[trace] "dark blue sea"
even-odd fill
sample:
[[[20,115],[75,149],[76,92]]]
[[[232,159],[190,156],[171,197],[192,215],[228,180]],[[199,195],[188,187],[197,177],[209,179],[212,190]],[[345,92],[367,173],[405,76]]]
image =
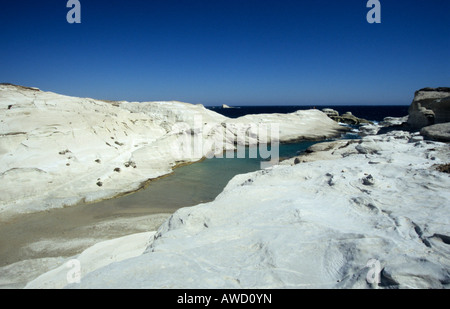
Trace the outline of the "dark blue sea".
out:
[[[250,114],[273,113],[291,113],[298,110],[317,109],[321,110],[324,108],[330,108],[335,110],[342,114],[349,111],[350,112],[357,117],[373,121],[381,121],[386,117],[402,117],[408,115],[408,110],[409,106],[405,105],[397,106],[359,106],[351,105],[347,106],[341,105],[343,106],[237,106],[232,108],[212,107],[206,107],[209,109],[230,118],[236,118]]]

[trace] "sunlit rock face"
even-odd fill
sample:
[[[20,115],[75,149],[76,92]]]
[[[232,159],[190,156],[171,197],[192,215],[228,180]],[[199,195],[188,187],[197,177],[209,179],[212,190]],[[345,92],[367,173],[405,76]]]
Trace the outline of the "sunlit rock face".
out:
[[[109,252],[86,253],[80,256],[92,271],[84,275],[78,283],[68,284],[57,275],[47,274],[30,283],[29,287],[48,286],[60,282],[60,287],[77,288],[447,288],[450,281],[450,219],[448,215],[450,202],[448,167],[450,149],[447,144],[423,140],[419,134],[400,131],[395,131],[384,135],[368,136],[360,140],[345,140],[315,145],[295,163],[293,159],[272,168],[234,177],[220,195],[212,202],[178,210],[145,242],[141,241],[142,253],[98,268],[91,266],[104,264],[96,256],[109,257]],[[120,246],[121,242],[116,245],[100,246],[104,248]],[[84,258],[91,255],[92,263]]]
[[[408,123],[412,129],[420,129],[427,126],[441,123],[450,122],[450,88],[446,87],[442,87],[438,88],[424,88],[416,92],[414,99],[409,109],[409,116]]]
[[[246,145],[276,140],[282,142],[309,139],[319,139],[338,136],[344,128],[336,124],[320,111],[300,111],[290,114],[250,115],[235,119],[229,119],[202,106],[179,102],[116,102],[66,96],[33,88],[0,83],[0,183],[2,190],[0,205],[0,219],[17,214],[38,211],[108,198],[139,189],[146,181],[172,172],[173,167],[183,163],[195,162],[205,157],[220,154],[225,150],[233,150],[240,141]],[[266,125],[267,130],[259,130]]]

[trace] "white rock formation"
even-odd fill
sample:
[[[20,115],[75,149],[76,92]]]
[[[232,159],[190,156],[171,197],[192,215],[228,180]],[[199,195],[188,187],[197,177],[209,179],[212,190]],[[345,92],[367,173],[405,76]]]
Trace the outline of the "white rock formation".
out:
[[[420,133],[425,137],[434,140],[444,142],[450,142],[450,122],[446,122],[446,123],[437,124],[425,127],[421,129]]]
[[[102,266],[125,257],[132,257],[135,251],[137,256],[144,251],[150,236],[142,236],[153,230],[157,230],[171,214],[153,214],[135,217],[123,216],[104,219],[91,224],[87,222],[80,221],[76,216],[71,216],[74,222],[67,222],[62,218],[61,222],[55,222],[44,218],[48,215],[46,211],[44,215],[40,216],[47,224],[47,229],[54,232],[50,236],[43,231],[33,227],[33,222],[29,222],[31,230],[36,232],[36,238],[31,238],[24,242],[19,242],[23,235],[29,235],[30,231],[22,232],[19,228],[9,232],[2,230],[0,252],[1,256],[0,260],[2,264],[0,268],[0,289],[21,288],[25,287],[28,282],[47,272],[52,271],[48,276],[52,278],[51,283],[47,288],[55,288],[62,287],[67,284],[68,261],[76,257],[84,265],[80,272],[84,274],[95,269],[95,267]],[[71,226],[63,232],[53,227],[66,223]],[[4,257],[11,262],[11,254],[17,258],[16,262],[5,264]],[[59,280],[55,280],[55,268],[60,268]],[[90,247],[92,247],[80,256],[79,254]],[[23,218],[15,218],[15,223]],[[103,213],[97,211],[97,215]],[[21,235],[16,237],[16,233]],[[142,244],[138,243],[142,239]]]
[[[385,117],[382,122],[377,123],[373,123],[365,124],[361,125],[358,129],[358,134],[361,136],[366,136],[386,133],[393,130],[401,131],[402,130],[408,130],[409,128],[407,123],[409,116],[405,116],[403,117]]]
[[[322,144],[313,148],[302,163],[294,165],[287,164],[252,173],[236,176],[213,202],[179,210],[167,220],[150,241],[143,254],[98,268],[82,277],[79,284],[69,284],[68,288],[369,288],[388,287],[411,288],[448,288],[450,283],[450,180],[449,175],[436,170],[435,164],[449,163],[450,145],[418,139],[418,135],[400,131],[377,136],[366,137],[359,141],[342,141]],[[47,274],[30,283],[29,287],[44,287],[60,281],[61,275],[53,277]],[[92,261],[86,261],[88,268]]]
[[[52,289],[63,288],[67,283],[82,277],[86,274],[110,264],[141,255],[144,251],[150,239],[154,236],[155,232],[144,232],[98,243],[83,252],[76,258],[63,261],[62,265],[40,276],[24,287],[30,289],[37,288]]]
[[[412,129],[419,130],[424,127],[435,124],[450,122],[450,87],[440,87],[438,88],[424,88],[416,91],[413,101],[410,106],[408,112],[409,114],[408,123]]]
[[[0,221],[17,214],[42,210],[104,199],[138,189],[148,180],[170,173],[176,164],[197,161],[211,153],[219,153],[226,149],[233,149],[238,132],[249,128],[253,121],[272,123],[280,123],[281,131],[279,139],[285,141],[301,138],[329,137],[339,135],[341,128],[319,111],[307,111],[294,113],[290,115],[259,115],[255,118],[229,119],[198,105],[176,102],[114,102],[65,96],[28,87],[0,84],[0,184],[1,188]],[[248,139],[245,143],[258,142],[260,138],[257,131],[252,139]]]

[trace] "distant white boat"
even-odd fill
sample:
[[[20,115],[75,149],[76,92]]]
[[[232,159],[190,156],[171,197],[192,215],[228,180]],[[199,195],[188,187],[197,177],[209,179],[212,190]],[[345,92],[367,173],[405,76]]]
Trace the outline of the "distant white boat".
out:
[[[224,105],[223,103],[222,108],[226,109],[225,108],[229,109],[227,108],[233,108],[235,107],[231,107],[225,104]]]

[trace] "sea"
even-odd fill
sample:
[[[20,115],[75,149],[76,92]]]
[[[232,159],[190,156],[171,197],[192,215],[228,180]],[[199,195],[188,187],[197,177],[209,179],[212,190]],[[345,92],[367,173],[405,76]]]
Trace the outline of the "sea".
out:
[[[409,105],[341,105],[335,106],[331,105],[329,106],[237,106],[230,108],[224,108],[220,106],[206,107],[209,109],[230,118],[236,118],[250,114],[275,113],[291,113],[300,110],[317,109],[321,110],[325,108],[330,108],[335,110],[342,114],[350,111],[354,116],[376,122],[380,122],[386,117],[402,117],[408,115],[408,111]]]

